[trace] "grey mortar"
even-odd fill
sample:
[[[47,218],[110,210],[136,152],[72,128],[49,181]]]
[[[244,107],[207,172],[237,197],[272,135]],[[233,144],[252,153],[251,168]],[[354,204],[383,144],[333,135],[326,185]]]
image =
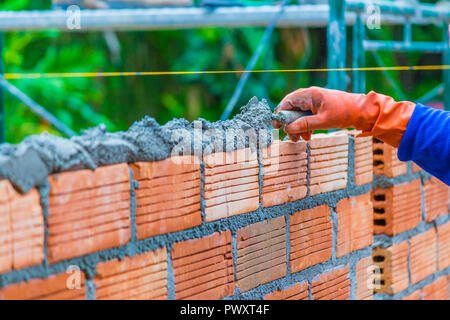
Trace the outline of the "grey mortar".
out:
[[[43,186],[49,174],[82,169],[89,169],[93,170],[98,167],[120,163],[132,163],[138,161],[153,161],[162,160],[170,157],[174,150],[184,154],[208,154],[218,151],[230,151],[250,146],[254,151],[258,147],[256,138],[261,130],[266,130],[267,138],[264,144],[269,146],[272,140],[271,127],[271,110],[266,100],[253,97],[246,106],[241,107],[240,113],[230,120],[212,122],[202,119],[191,122],[184,119],[174,119],[161,126],[154,119],[147,116],[136,122],[126,131],[112,133],[106,132],[106,127],[102,125],[82,131],[82,135],[66,139],[45,133],[25,138],[19,145],[6,144],[0,144],[0,178],[9,179],[18,190],[25,193],[36,186]],[[220,145],[221,141],[225,142],[225,132],[234,140],[233,144]],[[256,134],[252,134],[249,129],[255,130]],[[250,133],[243,136],[242,131]],[[196,144],[192,141],[201,142]]]

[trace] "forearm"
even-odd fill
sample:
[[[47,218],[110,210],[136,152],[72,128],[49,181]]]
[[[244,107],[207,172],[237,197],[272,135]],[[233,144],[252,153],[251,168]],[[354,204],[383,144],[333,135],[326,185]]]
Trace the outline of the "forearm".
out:
[[[399,159],[403,161],[413,161],[426,171],[438,178],[448,185],[450,185],[450,112],[436,109],[418,104],[417,104],[412,115],[399,146],[398,155]]]

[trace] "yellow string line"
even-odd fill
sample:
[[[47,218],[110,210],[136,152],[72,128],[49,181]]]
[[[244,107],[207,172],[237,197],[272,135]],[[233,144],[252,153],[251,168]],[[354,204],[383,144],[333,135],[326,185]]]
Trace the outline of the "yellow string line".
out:
[[[127,72],[89,72],[67,73],[4,73],[3,76],[6,80],[23,79],[61,78],[73,78],[80,77],[84,78],[103,77],[134,76],[149,76],[172,75],[214,74],[231,74],[254,73],[278,73],[301,72],[318,72],[341,71],[400,71],[423,70],[446,70],[450,69],[450,65],[427,65],[425,66],[399,66],[383,67],[337,68],[305,69],[289,69],[255,70],[248,71],[242,70],[228,70],[206,71],[173,71]]]

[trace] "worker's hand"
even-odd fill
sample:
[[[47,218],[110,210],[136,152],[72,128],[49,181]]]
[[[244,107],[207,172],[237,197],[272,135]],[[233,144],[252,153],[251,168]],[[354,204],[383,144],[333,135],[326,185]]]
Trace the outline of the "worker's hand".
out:
[[[366,95],[362,94],[354,94],[341,91],[314,87],[299,89],[289,94],[279,103],[275,113],[284,110],[292,110],[311,111],[314,115],[303,117],[285,126],[284,130],[288,134],[292,141],[297,141],[301,135],[304,140],[309,140],[314,130],[323,129],[334,129],[355,128],[362,131],[364,136],[372,135],[398,148],[398,146],[414,109],[415,104],[411,102],[396,102],[390,97],[372,92]],[[273,121],[273,127],[277,129],[281,127],[280,123]]]

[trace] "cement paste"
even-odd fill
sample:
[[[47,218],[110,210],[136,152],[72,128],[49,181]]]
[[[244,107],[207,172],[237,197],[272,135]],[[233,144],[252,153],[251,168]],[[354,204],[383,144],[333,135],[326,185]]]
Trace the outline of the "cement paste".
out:
[[[263,147],[270,144],[272,140],[271,127],[271,110],[265,99],[260,101],[254,96],[248,104],[242,107],[239,114],[230,120],[212,122],[202,119],[191,122],[184,119],[174,119],[163,125],[159,125],[155,119],[147,116],[132,125],[128,131],[111,133],[106,131],[106,127],[102,125],[83,131],[81,135],[69,139],[53,136],[45,133],[28,137],[18,145],[4,144],[0,145],[0,178],[9,179],[20,192],[27,192],[35,186],[43,186],[49,174],[82,169],[89,169],[93,170],[97,167],[119,163],[130,163],[138,161],[155,161],[167,158],[174,154],[194,154],[199,155],[222,151],[230,151],[246,147],[256,150],[258,146],[258,138],[263,131],[266,136],[259,145]],[[232,143],[225,143],[227,139]]]

